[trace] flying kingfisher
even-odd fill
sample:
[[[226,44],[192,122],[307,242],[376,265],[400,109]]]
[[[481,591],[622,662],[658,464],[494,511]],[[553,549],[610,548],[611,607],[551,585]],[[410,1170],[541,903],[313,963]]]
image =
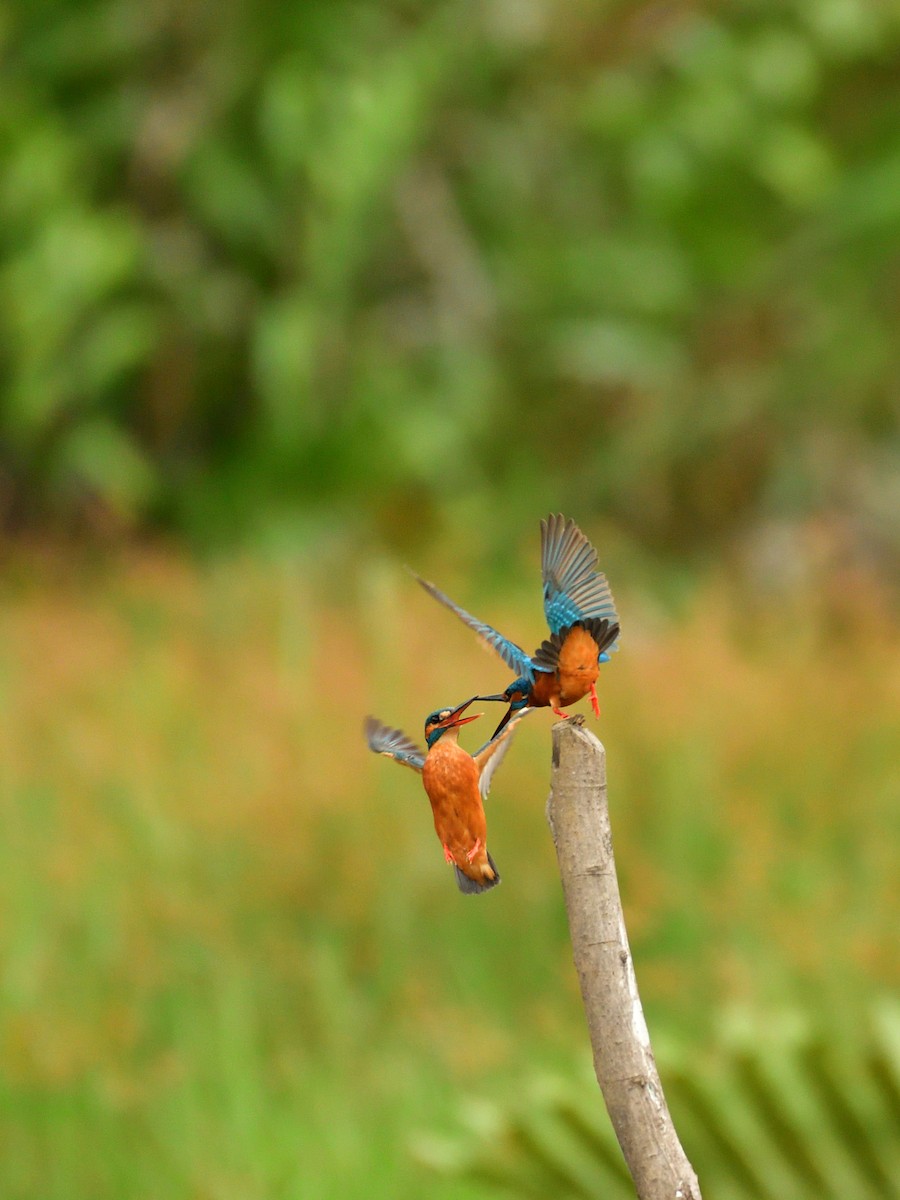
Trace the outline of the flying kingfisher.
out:
[[[446,861],[453,864],[458,887],[464,894],[475,894],[488,890],[501,882],[499,872],[486,847],[487,829],[483,801],[487,797],[493,775],[506,753],[517,721],[511,721],[499,737],[492,738],[472,756],[459,746],[459,728],[484,714],[461,716],[477,697],[472,698],[455,707],[436,710],[425,719],[426,753],[401,731],[387,726],[371,716],[365,721],[365,735],[371,749],[419,772],[432,807],[435,831],[442,844]]]
[[[542,565],[544,610],[551,634],[531,656],[488,624],[470,615],[431,583],[415,575],[422,588],[455,613],[495,651],[518,677],[500,694],[472,699],[504,701],[510,706],[493,735],[497,738],[514,713],[523,716],[533,708],[549,706],[556,715],[567,716],[562,710],[589,694],[595,716],[601,715],[595,686],[601,662],[609,661],[610,654],[617,649],[619,626],[615,605],[605,575],[597,569],[598,554],[574,521],[556,513],[541,521]]]

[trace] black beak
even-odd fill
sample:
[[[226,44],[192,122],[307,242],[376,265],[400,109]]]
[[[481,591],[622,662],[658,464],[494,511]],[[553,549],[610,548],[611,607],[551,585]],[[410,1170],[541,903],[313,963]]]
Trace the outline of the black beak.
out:
[[[447,729],[469,723],[477,719],[483,714],[479,713],[465,718],[461,718],[461,714],[479,697],[473,696],[466,701],[456,706],[445,720],[440,723],[441,727]]]
[[[510,719],[513,713],[513,709],[511,705],[494,732],[491,739],[493,741],[502,731],[506,726]],[[481,697],[481,699],[488,699],[488,697]]]

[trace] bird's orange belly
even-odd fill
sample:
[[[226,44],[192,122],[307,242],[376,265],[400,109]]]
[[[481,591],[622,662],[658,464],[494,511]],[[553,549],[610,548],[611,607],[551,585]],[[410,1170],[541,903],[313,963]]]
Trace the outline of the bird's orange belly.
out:
[[[442,844],[447,847],[456,865],[472,879],[479,880],[485,878],[485,869],[490,870],[487,863],[486,844],[487,832],[485,815],[478,782],[478,769],[473,759],[460,748],[448,745],[445,750],[439,743],[427,757],[423,770],[423,782],[432,807],[435,831]],[[469,861],[468,856],[477,844],[478,849]]]
[[[599,649],[592,635],[580,627],[575,627],[569,633],[560,651],[557,671],[553,673],[541,673],[537,677],[529,704],[536,707],[552,704],[557,707],[566,707],[575,703],[589,693],[599,674]]]
[[[535,681],[528,700],[529,707],[544,707],[555,703],[555,698],[558,688],[558,684],[556,672],[535,672]]]

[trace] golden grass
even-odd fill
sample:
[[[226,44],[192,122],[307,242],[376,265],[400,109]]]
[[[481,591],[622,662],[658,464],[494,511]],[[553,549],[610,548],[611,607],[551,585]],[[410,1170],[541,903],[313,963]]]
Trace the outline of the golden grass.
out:
[[[491,846],[505,886],[476,902],[457,895],[433,834],[427,803],[415,776],[367,753],[359,727],[367,710],[417,736],[428,709],[504,683],[505,669],[391,565],[372,561],[357,568],[340,604],[309,572],[240,561],[200,568],[149,553],[113,567],[8,576],[0,598],[0,783],[3,1004],[0,1050],[6,1087],[59,1091],[93,1078],[104,1111],[146,1113],[173,1097],[212,1088],[232,1057],[296,1098],[313,1084],[339,1114],[350,1083],[359,1111],[406,1114],[417,1088],[469,1087],[497,1072],[512,1078],[529,1058],[581,1046],[581,1021],[544,810],[550,717],[540,712],[526,722],[490,796]],[[900,743],[900,633],[875,591],[859,591],[850,624],[837,598],[751,610],[723,586],[708,586],[676,621],[655,615],[646,598],[622,596],[626,638],[599,683],[619,868],[644,1000],[656,1023],[703,1028],[733,1004],[762,1006],[792,1000],[835,1004],[898,985],[897,750]],[[541,637],[540,609],[460,597],[524,644]],[[339,1153],[367,1172],[365,1153],[320,1142],[310,1153]],[[261,1129],[269,1122],[264,1096],[257,1098]]]

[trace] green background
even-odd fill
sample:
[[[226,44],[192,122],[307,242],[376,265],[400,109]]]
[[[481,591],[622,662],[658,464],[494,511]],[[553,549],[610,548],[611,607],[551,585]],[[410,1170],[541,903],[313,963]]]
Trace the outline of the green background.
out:
[[[368,754],[359,731],[366,711],[417,736],[428,710],[506,684],[506,670],[413,584],[406,562],[530,650],[542,640],[538,519],[555,510],[574,517],[596,545],[622,615],[622,647],[599,681],[619,868],[639,980],[661,1062],[731,1061],[736,1038],[812,1026],[851,1046],[897,993],[900,525],[900,9],[856,0],[718,5],[537,0],[347,3],[8,0],[0,5],[0,1179],[3,1199],[488,1197],[483,1173],[435,1173],[441,1136],[485,1137],[484,1106],[513,1107],[548,1070],[579,1087],[587,1043],[544,811],[548,773],[548,717],[530,717],[494,786],[488,820],[504,887],[473,901],[454,892],[416,778]],[[888,1167],[838,1178],[842,1198],[893,1195]],[[729,1196],[728,1155],[694,1162],[711,1193]],[[888,1155],[900,1148],[900,1084],[884,1085]],[[778,1200],[789,1194],[775,1164],[780,1148],[752,1152]],[[871,1089],[850,1069],[842,1100],[871,1115]],[[751,1143],[724,1088],[711,1104]],[[814,1172],[791,1195],[825,1195]]]

